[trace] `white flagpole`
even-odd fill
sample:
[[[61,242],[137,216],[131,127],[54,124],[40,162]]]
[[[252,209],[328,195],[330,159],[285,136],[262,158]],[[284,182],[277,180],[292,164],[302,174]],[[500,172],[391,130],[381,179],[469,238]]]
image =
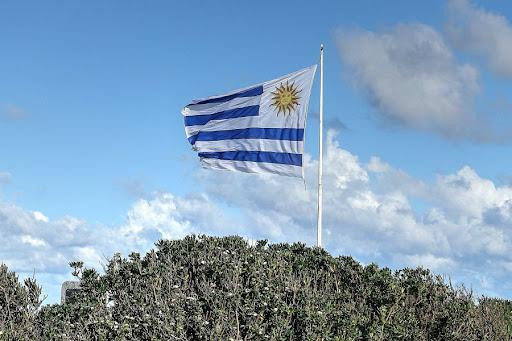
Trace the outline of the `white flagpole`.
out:
[[[322,196],[323,192],[322,187],[323,157],[323,57],[324,51],[323,44],[321,44],[320,51],[320,110],[319,117],[320,115],[319,132],[319,154],[318,177],[318,204],[317,227],[317,246],[322,248]]]

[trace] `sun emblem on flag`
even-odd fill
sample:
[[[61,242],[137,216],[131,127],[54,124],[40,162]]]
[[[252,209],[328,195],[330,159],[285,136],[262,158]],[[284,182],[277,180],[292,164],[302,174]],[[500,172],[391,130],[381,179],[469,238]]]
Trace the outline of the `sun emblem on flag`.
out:
[[[275,107],[277,111],[277,117],[282,111],[284,115],[291,114],[299,105],[299,101],[300,97],[297,95],[302,91],[297,88],[293,82],[290,85],[287,80],[286,84],[281,83],[279,87],[276,87],[275,91],[270,93],[273,95],[271,105]]]

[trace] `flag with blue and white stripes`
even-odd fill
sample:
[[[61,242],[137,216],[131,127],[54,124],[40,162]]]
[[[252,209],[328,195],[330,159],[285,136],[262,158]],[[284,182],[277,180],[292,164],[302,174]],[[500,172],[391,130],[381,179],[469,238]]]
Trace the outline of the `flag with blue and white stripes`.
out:
[[[258,173],[270,173],[303,178],[303,156],[305,125],[312,84],[317,66],[312,66],[274,80],[233,91],[227,94],[215,96],[193,101],[181,111],[184,116],[186,136],[193,147],[197,152],[202,165],[206,168]]]

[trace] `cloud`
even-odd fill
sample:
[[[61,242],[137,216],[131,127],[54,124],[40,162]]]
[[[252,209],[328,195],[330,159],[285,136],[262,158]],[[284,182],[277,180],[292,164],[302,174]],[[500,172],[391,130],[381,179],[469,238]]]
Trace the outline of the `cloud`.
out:
[[[10,173],[8,172],[0,172],[0,184],[6,184],[11,182],[12,177]]]
[[[131,197],[140,198],[146,198],[151,194],[146,191],[144,181],[140,179],[134,178],[130,178],[132,179],[128,179],[117,181],[115,185],[124,193]]]
[[[17,120],[26,117],[26,111],[23,109],[19,107],[9,104],[10,105],[6,105],[3,111],[5,117],[12,120]]]
[[[475,6],[466,0],[451,0],[448,7],[450,18],[447,27],[447,35],[451,43],[457,48],[477,55],[483,58],[494,72],[505,77],[512,77],[512,25],[503,15],[486,11]]]
[[[400,262],[409,266],[416,266],[419,264],[432,270],[437,272],[440,271],[452,271],[456,264],[454,260],[449,258],[443,257],[437,257],[429,253],[425,254],[417,255],[407,255],[396,260]]]
[[[456,63],[450,48],[446,44],[442,35],[429,26],[421,24],[402,24],[389,31],[377,32],[358,30],[350,30],[340,31],[337,40],[338,49],[343,63],[350,72],[355,84],[386,121],[416,129],[433,132],[449,138],[482,140],[489,139],[490,133],[483,122],[477,118],[473,112],[474,95],[479,91],[479,78],[477,70],[472,65]]]
[[[126,255],[132,252],[146,252],[160,239],[177,239],[193,233],[217,235],[236,234],[245,235],[242,230],[228,228],[236,225],[225,216],[222,209],[214,204],[205,194],[201,194],[177,197],[169,193],[153,193],[149,199],[137,199],[127,213],[125,222],[118,226],[92,225],[83,220],[68,216],[53,220],[41,212],[26,210],[16,205],[0,201],[0,237],[3,246],[0,250],[0,263],[5,263],[13,270],[22,275],[31,276],[34,271],[37,278],[45,278],[43,284],[45,293],[49,294],[51,304],[58,299],[61,282],[48,279],[53,278],[70,279],[69,261],[82,260],[88,266],[101,270],[103,265],[116,251]]]
[[[80,259],[90,266],[100,267],[99,260],[107,261],[105,259],[117,251],[126,254],[134,251],[145,252],[151,248],[158,239],[177,239],[193,233],[197,234],[204,233],[215,235],[235,234],[239,231],[228,227],[236,225],[228,219],[220,208],[204,194],[189,195],[184,197],[177,197],[170,193],[153,193],[150,199],[137,199],[127,213],[125,222],[118,226],[111,227],[99,225],[93,226],[82,220],[68,216],[57,219],[51,219],[38,211],[29,211],[10,203],[0,202],[0,237],[4,244],[0,251],[0,260],[19,272],[58,273],[63,274],[68,272],[68,263],[73,260]]]
[[[339,132],[344,131],[350,130],[343,121],[342,121],[337,117],[333,116],[335,117],[327,117],[329,118],[324,117],[324,127],[327,129],[331,129]],[[308,117],[309,117],[318,122],[319,122],[319,113],[315,111],[311,111],[308,113]]]
[[[334,130],[340,132],[349,130],[347,126],[338,118],[336,117],[331,117],[333,118],[328,118],[325,122],[325,127],[328,129]]]
[[[367,167],[368,171],[376,173],[384,173],[390,171],[391,169],[390,165],[384,162],[378,157],[373,156],[370,158],[370,162],[368,162]]]
[[[326,248],[336,254],[350,254],[365,263],[376,262],[382,265],[400,268],[407,266],[424,266],[448,275],[456,282],[472,286],[480,293],[509,295],[505,288],[512,288],[512,276],[504,270],[512,263],[512,186],[498,186],[491,181],[481,177],[467,165],[454,174],[439,175],[433,183],[425,183],[375,157],[367,163],[362,162],[354,155],[340,147],[332,130],[328,135],[324,165],[324,240]],[[240,207],[246,220],[242,221],[248,234],[257,238],[267,238],[275,242],[290,241],[301,241],[315,245],[316,209],[316,161],[307,158],[305,162],[307,191],[301,181],[270,176],[264,177],[224,172],[202,171],[201,180],[209,185],[207,192],[211,200],[220,200],[230,206]],[[417,199],[425,203],[426,209],[420,212],[415,210],[413,203]],[[476,273],[482,274],[477,279]]]
[[[512,187],[506,185],[498,186],[490,180],[481,177],[467,165],[454,174],[439,175],[433,182],[425,183],[375,157],[366,162],[339,146],[334,131],[328,131],[324,161],[324,242],[327,249],[334,254],[352,255],[364,263],[376,262],[382,266],[397,268],[421,265],[450,276],[456,282],[472,286],[479,293],[496,294],[510,298],[512,279],[510,269],[512,261]],[[124,222],[118,226],[92,225],[75,217],[50,218],[42,212],[26,210],[13,204],[0,202],[0,237],[4,243],[0,251],[0,260],[17,272],[30,273],[34,270],[39,278],[69,275],[68,262],[79,259],[98,268],[115,252],[126,254],[133,251],[145,252],[160,238],[176,239],[192,233],[222,236],[237,234],[250,239],[268,239],[272,242],[288,242],[301,241],[314,246],[316,239],[316,176],[317,162],[305,154],[306,188],[300,179],[217,171],[198,170],[197,180],[206,186],[204,192],[181,196],[166,192],[155,192],[135,201],[128,210]],[[58,283],[44,282],[46,292],[53,290],[58,298]],[[422,200],[427,208],[420,212],[414,209],[414,200]]]
[[[138,199],[127,213],[126,222],[115,229],[112,237],[117,241],[117,245],[125,245],[136,250],[147,251],[158,239],[178,239],[190,234],[202,234],[223,235],[237,232],[229,229],[233,224],[224,215],[222,210],[218,207],[204,194],[191,195],[184,197],[177,197],[170,193],[153,193],[152,199]],[[125,251],[126,247],[116,251]]]
[[[0,236],[3,246],[0,252],[0,260],[19,272],[29,272],[34,271],[48,273],[61,273],[65,271],[69,262],[78,256],[81,248],[94,243],[94,236],[83,221],[70,217],[65,217],[55,220],[51,220],[40,212],[27,211],[13,204],[0,202]]]

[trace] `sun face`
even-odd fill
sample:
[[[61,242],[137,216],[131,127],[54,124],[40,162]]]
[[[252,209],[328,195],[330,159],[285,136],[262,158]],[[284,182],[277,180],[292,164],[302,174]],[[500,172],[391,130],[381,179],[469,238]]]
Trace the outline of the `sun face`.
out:
[[[301,90],[298,90],[294,83],[289,84],[287,80],[286,84],[281,83],[279,87],[276,87],[275,91],[270,93],[273,95],[271,105],[275,107],[277,111],[278,117],[281,112],[285,115],[289,115],[293,111],[299,106],[299,102],[300,97],[298,95]]]

